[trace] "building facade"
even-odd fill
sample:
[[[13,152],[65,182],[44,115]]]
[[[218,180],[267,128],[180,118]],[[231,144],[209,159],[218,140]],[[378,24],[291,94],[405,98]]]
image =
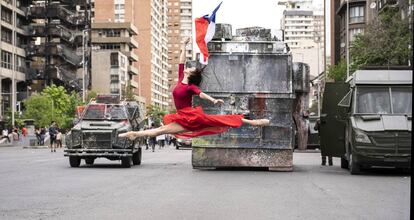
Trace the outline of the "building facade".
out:
[[[25,27],[28,23],[25,17],[25,10],[31,1],[19,0],[2,0],[0,3],[0,31],[1,35],[0,46],[0,113],[0,122],[3,121],[3,116],[6,111],[19,111],[20,102],[27,97],[30,88],[26,82],[26,73],[27,69],[26,64],[26,54],[25,47],[27,44],[27,32]]]
[[[192,0],[169,0],[168,3],[168,85],[170,94],[178,79],[178,68],[181,45],[183,38],[192,36]],[[192,59],[193,49],[191,40],[186,49],[187,59]],[[170,109],[174,109],[174,104],[172,100],[170,95],[168,100]]]
[[[155,105],[167,110],[168,105],[168,69],[167,26],[167,0],[142,0],[138,1],[128,0],[94,0],[94,8],[93,12],[94,16],[94,22],[129,22],[136,26],[139,33],[134,39],[138,42],[139,48],[133,49],[134,53],[138,55],[139,61],[134,64],[139,70],[139,75],[132,78],[140,85],[136,91],[138,95],[144,97],[147,105]]]
[[[278,3],[286,5],[281,21],[281,28],[283,32],[283,39],[290,49],[292,53],[292,58],[294,62],[302,62],[307,63],[310,67],[310,75],[314,76],[318,75],[323,71],[324,63],[324,17],[322,12],[311,8],[311,1],[286,1]]]
[[[332,1],[331,6],[331,65],[335,65],[342,59],[346,59],[347,50],[348,46],[347,43],[351,44],[354,39],[356,34],[363,33],[366,25],[374,19],[377,15],[377,0],[349,0],[349,2],[345,0],[341,0],[339,1]],[[347,8],[349,8],[349,19],[347,19]],[[348,34],[348,40],[346,39]]]
[[[138,57],[133,50],[138,47],[138,43],[132,38],[137,35],[138,30],[131,22],[103,23],[94,22],[92,25],[91,37],[92,51],[92,66],[91,70],[92,74],[92,90],[101,93],[117,94],[124,98],[127,93],[139,88],[138,83],[131,78],[138,75],[138,70],[133,64],[138,61]],[[139,97],[135,95],[135,99],[141,101]]]

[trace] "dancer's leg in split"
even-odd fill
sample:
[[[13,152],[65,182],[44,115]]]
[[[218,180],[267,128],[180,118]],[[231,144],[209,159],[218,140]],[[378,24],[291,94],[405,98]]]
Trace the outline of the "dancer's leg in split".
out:
[[[152,137],[165,134],[174,134],[186,132],[187,130],[185,129],[180,125],[176,123],[172,123],[167,125],[161,126],[157,128],[140,131],[132,131],[125,133],[119,135],[119,137],[126,137],[130,139],[133,139],[146,136],[151,137]]]
[[[262,126],[269,125],[270,121],[267,119],[258,119],[252,120],[246,119],[242,119],[243,124],[246,124],[254,126]]]

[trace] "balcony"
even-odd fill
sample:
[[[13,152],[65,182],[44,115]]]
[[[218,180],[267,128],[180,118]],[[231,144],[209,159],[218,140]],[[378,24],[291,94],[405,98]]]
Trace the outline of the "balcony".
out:
[[[128,73],[131,73],[133,75],[138,75],[139,73],[138,69],[135,67],[131,65],[129,65],[128,68]]]
[[[118,83],[119,81],[119,75],[116,75],[112,74],[111,76],[110,74],[110,79],[111,83]]]
[[[91,41],[94,44],[108,44],[121,43],[125,43],[129,44],[132,48],[137,48],[138,46],[138,42],[136,41],[131,37],[98,37],[100,38],[93,37]]]
[[[110,91],[111,94],[120,94],[120,89],[118,88],[111,88]]]
[[[74,12],[69,10],[58,4],[52,4],[46,8],[46,6],[43,6],[33,5],[27,8],[25,12],[26,17],[33,18],[43,18],[47,17],[52,18],[57,18],[64,22],[68,23],[72,25],[84,25],[85,23],[85,18],[84,16],[75,14]]]
[[[133,88],[137,89],[139,86],[137,82],[133,80],[130,80],[130,86]]]
[[[122,51],[122,53],[126,55],[131,62],[137,62],[138,60],[138,56],[132,51],[126,52]]]
[[[81,45],[82,41],[82,33],[78,31],[69,30],[69,29],[61,25],[50,25],[47,27],[44,25],[31,25],[29,26],[24,26],[23,28],[28,34],[28,36],[37,37],[47,37],[45,36],[59,37],[67,42],[72,44]]]
[[[44,44],[40,45],[29,45],[27,46],[26,51],[28,57],[34,56],[34,57],[38,56],[42,57],[47,55],[56,56],[60,57],[69,63],[75,66],[80,66],[82,59],[82,57],[76,54],[76,51],[62,44],[51,43],[47,45]]]

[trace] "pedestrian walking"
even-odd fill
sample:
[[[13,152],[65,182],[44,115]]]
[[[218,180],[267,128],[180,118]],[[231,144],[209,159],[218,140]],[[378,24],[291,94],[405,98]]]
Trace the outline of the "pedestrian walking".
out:
[[[46,133],[46,129],[42,127],[40,130],[40,145],[42,145],[43,147],[45,138]]]
[[[165,144],[165,134],[160,135],[156,136],[156,140],[159,147],[159,149],[164,148]]]
[[[58,128],[57,130],[56,139],[56,148],[62,148],[62,136],[63,136],[61,131],[62,130]]]
[[[57,127],[55,122],[53,121],[52,121],[50,126],[49,128],[50,144],[51,152],[56,152],[56,136],[58,132],[57,131]]]
[[[7,139],[7,142],[10,143],[11,143],[11,141],[9,137],[9,133],[7,128],[4,128],[2,132],[2,139]]]
[[[23,138],[24,137],[28,136],[27,135],[27,128],[25,127],[24,126],[21,130]]]
[[[333,166],[333,161],[331,156],[327,156],[322,153],[322,150],[321,152],[321,157],[322,161],[321,164],[322,166],[326,166],[326,157],[328,157],[328,164],[329,166]],[[320,119],[318,119],[315,124],[314,129],[314,130],[318,131],[318,135],[320,140]]]
[[[39,128],[37,126],[35,129],[35,135],[37,139],[37,144],[40,146],[42,142],[41,137],[41,132]]]
[[[237,128],[244,124],[248,124],[254,126],[262,126],[270,124],[268,119],[249,120],[244,118],[243,114],[235,115],[209,115],[205,114],[200,106],[196,107],[192,107],[192,96],[197,95],[202,99],[207,100],[215,104],[222,104],[225,102],[221,99],[216,99],[202,92],[198,87],[202,80],[202,69],[198,69],[194,67],[184,69],[184,65],[186,57],[186,46],[190,40],[188,37],[184,42],[181,48],[180,62],[178,74],[179,77],[176,85],[173,91],[173,99],[178,113],[172,114],[167,114],[164,118],[164,125],[154,129],[139,131],[131,131],[126,133],[120,134],[120,137],[126,137],[133,139],[140,137],[148,136],[152,137],[164,134],[176,134],[177,138],[179,136],[188,138],[206,135],[218,134],[226,131],[230,128]]]
[[[152,150],[152,152],[155,152],[156,138],[155,136],[150,136],[149,139],[149,144]],[[153,123],[152,122],[150,129],[154,129],[155,128],[155,124]]]

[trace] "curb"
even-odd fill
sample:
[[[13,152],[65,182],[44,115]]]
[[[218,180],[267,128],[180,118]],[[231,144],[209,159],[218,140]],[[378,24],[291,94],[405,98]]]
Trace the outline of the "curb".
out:
[[[295,153],[319,153],[322,152],[318,149],[319,150],[314,149],[302,150],[295,149],[294,152]]]
[[[23,146],[23,149],[47,149],[50,147],[46,146]]]

